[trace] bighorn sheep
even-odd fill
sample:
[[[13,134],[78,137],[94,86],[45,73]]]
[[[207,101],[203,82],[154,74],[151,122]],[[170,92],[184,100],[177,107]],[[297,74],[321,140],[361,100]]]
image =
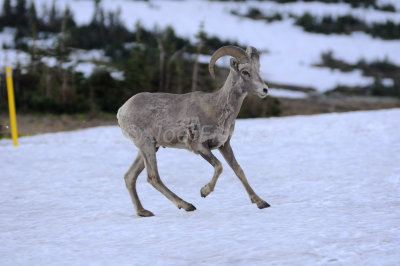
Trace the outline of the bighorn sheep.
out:
[[[156,152],[160,146],[186,149],[200,155],[214,167],[214,174],[210,182],[201,188],[201,196],[205,197],[213,191],[218,178],[222,171],[222,164],[210,151],[217,148],[243,184],[250,198],[252,203],[256,203],[259,209],[271,206],[255,193],[249,184],[242,169],[236,160],[230,144],[230,140],[234,131],[235,121],[243,101],[248,93],[253,93],[262,98],[267,96],[268,88],[259,75],[260,67],[258,51],[253,47],[248,47],[246,51],[234,46],[225,46],[218,49],[211,57],[209,65],[210,74],[214,79],[214,64],[220,57],[228,55],[233,57],[230,61],[230,72],[222,88],[213,93],[195,92],[180,95],[164,93],[139,93],[132,97],[119,109],[117,114],[118,122],[124,136],[132,140],[139,150],[136,158],[124,177],[129,192],[137,215],[142,216],[153,216],[153,213],[143,208],[136,190],[136,179],[145,167],[147,171],[147,181],[170,200],[179,208],[191,211],[196,209],[193,205],[183,200],[167,188],[160,178],[157,167]]]

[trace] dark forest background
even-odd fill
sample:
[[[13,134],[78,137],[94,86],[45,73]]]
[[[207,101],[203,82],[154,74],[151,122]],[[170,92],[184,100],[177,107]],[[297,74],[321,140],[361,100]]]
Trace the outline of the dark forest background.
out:
[[[68,7],[62,10],[58,9],[54,3],[50,6],[42,6],[39,16],[34,1],[16,0],[4,0],[0,17],[0,30],[7,28],[15,29],[14,43],[10,47],[3,43],[3,49],[14,49],[26,52],[30,59],[27,65],[21,61],[13,71],[17,107],[20,112],[61,113],[114,113],[131,96],[142,91],[155,92],[186,93],[192,91],[212,91],[221,85],[227,73],[226,69],[217,69],[217,81],[212,80],[208,72],[208,65],[197,60],[199,55],[211,55],[215,50],[224,45],[236,45],[245,48],[244,45],[233,40],[222,40],[215,36],[209,36],[200,25],[195,44],[176,34],[173,28],[147,30],[137,23],[134,30],[129,30],[123,22],[119,11],[110,12],[103,9],[100,0],[93,1],[94,11],[90,23],[78,26],[74,19],[74,15]],[[328,67],[348,71],[361,68],[368,75],[372,75],[376,80],[375,84],[365,88],[337,88],[333,91],[345,94],[352,94],[400,97],[400,68],[388,61],[376,62],[369,64],[362,62],[356,65],[350,65],[335,59],[332,53],[322,54],[320,67]],[[369,26],[358,20],[349,16],[336,18],[326,17],[318,19],[307,13],[295,19],[295,23],[306,31],[328,34],[332,33],[346,34],[359,30],[367,32],[375,37],[386,39],[399,39],[400,25],[390,22]],[[263,100],[249,97],[248,104],[241,109],[240,117],[276,116],[282,112],[279,99],[271,97]],[[70,55],[77,51],[89,51],[94,49],[103,51],[106,60],[92,60],[97,69],[88,76],[76,69],[78,62],[72,62]],[[268,23],[282,19],[282,14],[267,16],[255,8],[250,8],[246,14],[239,14],[232,10],[232,14],[258,20],[262,19]],[[375,8],[389,12],[396,12],[395,8],[390,5],[379,6],[375,1],[343,0],[355,7]],[[381,83],[382,78],[391,78],[395,83],[389,88]],[[39,45],[41,40],[54,40],[56,44],[49,47]],[[0,89],[1,99],[7,99],[4,81]],[[5,111],[7,107],[7,101],[0,101],[0,110]],[[48,58],[53,58],[56,62],[51,65],[45,63]],[[319,0],[323,2],[344,2],[333,0]],[[276,1],[281,3],[292,2],[288,0]],[[5,80],[3,72],[1,79]]]

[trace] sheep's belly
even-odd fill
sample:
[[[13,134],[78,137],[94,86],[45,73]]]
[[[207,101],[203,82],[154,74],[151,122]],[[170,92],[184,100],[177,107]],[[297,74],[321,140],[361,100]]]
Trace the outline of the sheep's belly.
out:
[[[185,149],[198,153],[204,146],[210,149],[215,149],[221,147],[227,141],[230,136],[229,132],[224,133],[226,134],[221,134],[221,132],[209,131],[193,131],[186,128],[182,128],[179,130],[165,130],[161,131],[156,138],[157,147],[158,146]]]

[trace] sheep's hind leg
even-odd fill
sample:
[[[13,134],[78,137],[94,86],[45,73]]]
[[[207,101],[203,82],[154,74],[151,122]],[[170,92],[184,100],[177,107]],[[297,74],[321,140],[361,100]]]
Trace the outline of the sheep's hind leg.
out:
[[[131,166],[124,176],[126,186],[128,190],[133,204],[135,209],[138,216],[146,217],[153,216],[154,214],[148,210],[144,209],[139,199],[136,189],[136,182],[139,175],[143,170],[144,168],[144,161],[142,157],[139,152],[136,158]]]
[[[202,187],[200,193],[202,197],[205,197],[209,195],[214,189],[217,181],[223,169],[221,162],[215,157],[209,149],[205,148],[201,150],[200,149],[199,153],[202,157],[214,167],[214,174],[210,182],[206,184],[206,185]]]
[[[143,157],[148,176],[148,182],[155,188],[159,191],[171,201],[180,209],[182,208],[187,211],[194,211],[196,208],[191,204],[183,200],[166,187],[166,186],[161,180],[158,171],[157,167],[156,154],[156,148],[151,145],[147,145],[141,148],[141,153]]]

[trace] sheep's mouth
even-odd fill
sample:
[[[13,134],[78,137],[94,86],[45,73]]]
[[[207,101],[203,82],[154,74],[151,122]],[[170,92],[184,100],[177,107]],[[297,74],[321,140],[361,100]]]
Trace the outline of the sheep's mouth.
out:
[[[260,92],[257,93],[257,94],[260,98],[264,98],[269,95],[268,93]]]

